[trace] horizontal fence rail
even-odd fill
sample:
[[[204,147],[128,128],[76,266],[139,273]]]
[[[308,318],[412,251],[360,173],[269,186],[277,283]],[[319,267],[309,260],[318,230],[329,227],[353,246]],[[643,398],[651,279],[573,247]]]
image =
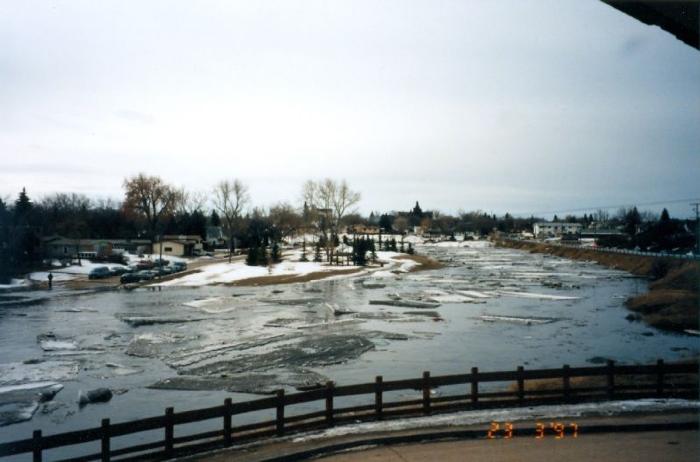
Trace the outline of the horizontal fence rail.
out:
[[[380,376],[370,383],[336,386],[332,381],[318,389],[287,394],[282,389],[270,397],[235,403],[228,397],[221,406],[177,412],[170,406],[163,415],[121,423],[114,423],[104,418],[99,426],[83,430],[47,435],[35,430],[31,438],[0,444],[0,457],[31,453],[34,461],[42,461],[45,453],[51,449],[88,444],[100,448],[100,452],[63,459],[67,461],[158,460],[294,433],[323,429],[349,422],[371,421],[460,411],[550,404],[591,402],[622,399],[669,398],[698,399],[698,363],[666,364],[660,359],[654,365],[617,365],[612,360],[601,366],[527,370],[520,366],[514,371],[483,372],[474,366],[469,373],[437,376],[425,371],[419,379],[385,380]],[[161,430],[162,440],[116,449],[112,448],[112,438]],[[176,430],[178,425],[205,421],[218,418],[221,422],[221,429],[181,436]],[[271,410],[271,420],[251,424],[235,425],[235,416],[263,410]],[[368,394],[372,402],[366,405],[341,407],[336,406],[336,398]],[[386,402],[384,393],[402,390],[420,391],[418,399]],[[294,415],[287,415],[288,406],[318,401],[318,411]],[[463,385],[461,394],[434,397],[430,392],[438,387]],[[508,382],[508,389],[500,391],[480,391],[479,384]]]

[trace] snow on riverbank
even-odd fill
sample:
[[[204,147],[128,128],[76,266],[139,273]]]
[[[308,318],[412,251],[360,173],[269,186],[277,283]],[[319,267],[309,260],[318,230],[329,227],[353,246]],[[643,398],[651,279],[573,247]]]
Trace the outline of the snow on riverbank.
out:
[[[247,279],[280,276],[303,276],[314,273],[328,273],[328,277],[347,277],[374,272],[378,277],[380,273],[375,266],[371,268],[356,266],[333,266],[320,262],[300,262],[301,252],[297,250],[285,253],[285,260],[280,263],[266,267],[258,266],[249,266],[243,261],[217,263],[201,267],[199,271],[185,276],[160,283],[159,286],[187,286],[194,287],[215,284],[226,284]],[[384,264],[381,276],[394,276],[388,271],[407,272],[420,263],[410,260],[396,258],[405,255],[397,252],[377,252],[378,261]],[[345,271],[352,269],[362,270],[360,273],[334,274],[340,271]]]

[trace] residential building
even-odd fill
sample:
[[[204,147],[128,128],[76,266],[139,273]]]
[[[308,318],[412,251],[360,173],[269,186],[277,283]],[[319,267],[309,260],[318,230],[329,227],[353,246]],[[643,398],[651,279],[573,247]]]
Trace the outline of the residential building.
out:
[[[202,237],[195,235],[165,235],[160,242],[153,243],[153,253],[159,256],[159,254],[172,256],[185,257],[193,256],[203,252],[203,246]]]
[[[565,234],[575,234],[580,233],[584,225],[577,223],[551,222],[539,222],[533,224],[533,233],[537,238],[554,237],[558,237]]]
[[[86,259],[107,259],[113,256],[124,252],[137,253],[150,253],[151,249],[151,241],[144,239],[111,239],[107,238],[99,239],[76,239],[55,235],[42,238],[42,251],[44,258],[61,259],[85,258]]]

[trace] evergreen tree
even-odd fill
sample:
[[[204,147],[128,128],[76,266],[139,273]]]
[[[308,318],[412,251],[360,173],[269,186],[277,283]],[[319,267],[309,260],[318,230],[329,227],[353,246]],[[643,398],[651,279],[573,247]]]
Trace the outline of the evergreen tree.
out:
[[[212,226],[216,227],[221,226],[221,221],[219,216],[215,209],[213,210],[211,214],[210,219],[211,226]]]
[[[400,252],[403,253],[404,253],[405,249],[404,245],[404,241],[403,236],[402,236],[400,244]],[[454,240],[454,236],[453,234],[453,239],[451,240]]]
[[[14,212],[15,222],[18,224],[27,224],[28,218],[29,220],[29,215],[33,207],[33,205],[26,192],[26,188],[22,188],[22,190],[19,194],[18,198],[15,202]]]
[[[408,246],[407,253],[411,255],[413,255],[415,252],[413,247],[411,243],[409,241]]]
[[[395,238],[392,238],[391,241],[390,250],[396,252],[397,250],[397,243]]]
[[[276,240],[273,244],[271,248],[271,252],[270,256],[273,263],[279,263],[281,260],[281,254],[279,246]]]
[[[321,245],[320,240],[316,243],[315,248],[314,258],[313,261],[316,262],[321,262],[322,260]]]
[[[247,256],[246,260],[246,264],[250,266],[254,266],[258,265],[259,259],[259,252],[258,247],[257,245],[253,245],[249,247]]]
[[[268,263],[268,257],[267,250],[265,246],[262,246],[258,247],[258,259],[257,264],[260,266],[266,266]]]
[[[307,256],[306,255],[306,241],[304,236],[302,247],[302,254],[300,260],[302,262],[307,262],[308,260]]]
[[[632,210],[627,211],[624,217],[624,221],[625,231],[628,235],[633,236],[637,234],[638,227],[641,223],[641,217],[638,211],[636,206],[631,209]]]

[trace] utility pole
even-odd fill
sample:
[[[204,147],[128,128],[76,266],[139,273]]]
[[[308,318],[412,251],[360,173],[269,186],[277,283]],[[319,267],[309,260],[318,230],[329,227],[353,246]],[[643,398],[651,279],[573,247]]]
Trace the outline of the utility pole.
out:
[[[689,204],[694,207],[695,212],[696,216],[696,252],[696,256],[700,255],[700,202],[699,202]]]

